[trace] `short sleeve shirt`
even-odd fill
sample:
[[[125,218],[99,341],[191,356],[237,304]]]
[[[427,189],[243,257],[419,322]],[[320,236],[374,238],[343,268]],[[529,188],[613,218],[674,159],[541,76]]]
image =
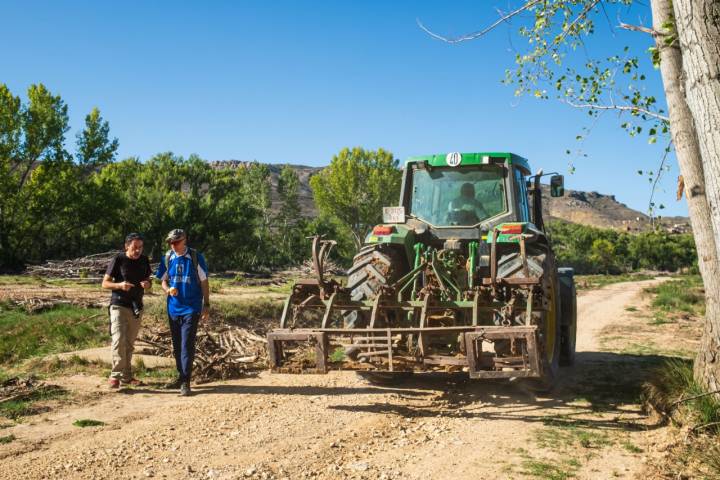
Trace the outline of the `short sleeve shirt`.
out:
[[[208,278],[208,269],[206,261],[203,255],[197,251],[197,271],[193,273],[193,264],[190,249],[187,249],[184,255],[177,255],[173,252],[169,256],[169,266],[165,266],[166,256],[162,257],[156,275],[158,279],[167,281],[168,285],[178,289],[178,295],[167,297],[168,315],[173,316],[183,316],[202,312],[203,304],[203,297],[200,283]]]
[[[129,308],[133,308],[133,302],[142,310],[144,290],[139,283],[149,279],[152,273],[148,257],[142,254],[138,259],[129,259],[124,252],[117,255],[110,263],[107,268],[106,273],[115,282],[121,282],[126,281],[134,285],[128,292],[118,289],[112,291],[110,304]]]

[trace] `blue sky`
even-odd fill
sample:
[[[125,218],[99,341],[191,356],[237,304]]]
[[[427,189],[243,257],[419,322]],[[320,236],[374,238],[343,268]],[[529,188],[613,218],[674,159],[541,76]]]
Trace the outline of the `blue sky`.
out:
[[[453,46],[432,39],[416,26],[416,17],[437,32],[455,35],[477,30],[497,19],[496,7],[508,10],[508,0],[449,2],[374,1],[318,2],[283,1],[171,2],[4,1],[0,6],[0,80],[20,96],[31,83],[41,82],[68,102],[73,128],[81,127],[85,113],[97,105],[120,141],[119,157],[147,157],[164,150],[187,156],[193,152],[208,160],[235,159],[323,166],[344,146],[384,147],[401,159],[414,155],[452,151],[509,150],[529,158],[533,167],[568,172],[568,157],[564,152],[579,146],[575,138],[590,122],[587,114],[556,102],[514,97],[512,88],[500,85],[505,69],[513,66],[512,44],[520,50],[523,41],[513,34],[521,21],[502,27],[480,40]],[[588,157],[575,159],[576,174],[566,176],[566,187],[616,195],[618,200],[645,212],[650,192],[648,182],[636,170],[656,170],[665,141],[649,146],[645,136],[632,139],[620,130],[613,113],[599,121],[582,147]],[[643,6],[611,13],[597,22],[601,38],[587,43],[588,54],[605,56],[628,45],[642,53],[651,44],[646,35],[612,29],[619,19],[633,23],[651,24],[649,9]],[[674,201],[677,165],[674,158],[657,195],[666,215],[687,215],[686,203]],[[661,93],[658,72],[646,66],[651,88]]]

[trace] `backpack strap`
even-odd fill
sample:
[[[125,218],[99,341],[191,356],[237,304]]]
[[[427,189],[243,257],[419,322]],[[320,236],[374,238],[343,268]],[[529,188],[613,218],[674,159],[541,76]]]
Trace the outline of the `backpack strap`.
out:
[[[165,261],[166,273],[169,280],[169,269],[170,267],[169,263],[172,252],[172,250],[168,250],[165,255]]]
[[[198,264],[199,266],[197,252],[195,249],[189,248],[189,252],[190,252],[194,276],[199,286],[200,284],[200,278],[198,272]]]

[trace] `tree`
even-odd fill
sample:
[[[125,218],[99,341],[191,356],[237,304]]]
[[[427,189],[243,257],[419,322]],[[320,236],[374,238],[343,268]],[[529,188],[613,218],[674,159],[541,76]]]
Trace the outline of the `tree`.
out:
[[[646,76],[638,71],[639,59],[628,54],[628,49],[604,61],[587,59],[582,70],[566,67],[568,55],[582,45],[583,37],[596,33],[593,16],[606,15],[605,6],[611,4],[631,5],[633,0],[558,0],[550,1],[528,0],[484,30],[454,39],[446,38],[428,31],[434,37],[453,43],[479,38],[493,28],[524,12],[532,12],[534,23],[519,28],[518,33],[528,39],[529,51],[516,56],[517,68],[506,75],[506,81],[516,85],[516,94],[530,93],[539,98],[549,98],[549,91],[557,91],[556,97],[575,108],[585,108],[594,118],[608,110],[631,116],[620,125],[632,135],[641,133],[645,123],[651,144],[669,129],[685,184],[684,190],[688,203],[706,295],[705,329],[695,365],[696,378],[711,391],[720,388],[720,294],[720,244],[717,240],[720,230],[720,98],[720,3],[714,0],[651,0],[653,28],[621,23],[620,28],[651,34],[654,40],[653,60],[660,68],[669,116],[660,108],[655,95],[647,94],[637,86]],[[625,81],[618,87],[618,77],[624,75]]]
[[[615,247],[610,241],[602,239],[596,239],[591,246],[590,257],[591,261],[597,265],[600,270],[607,274],[616,266],[615,261]]]
[[[706,293],[706,322],[699,352],[695,364],[695,376],[702,384],[715,391],[720,390],[720,305],[720,283],[718,263],[720,256],[720,244],[717,240],[720,236],[720,3],[715,0],[674,0],[665,0],[664,5],[673,4],[683,64],[683,72],[674,72],[677,77],[673,80],[685,79],[685,96],[693,119],[703,166],[705,189],[715,241],[714,269],[708,266],[709,260],[703,259],[706,271],[702,272]],[[707,225],[702,225],[703,230],[707,230]]]
[[[0,85],[0,267],[19,270],[27,261],[41,261],[52,255],[57,258],[82,253],[97,245],[97,225],[114,215],[114,203],[110,200],[112,193],[96,182],[95,167],[113,160],[118,140],[108,141],[109,125],[100,118],[99,110],[95,109],[88,116],[85,130],[78,135],[78,164],[65,149],[65,135],[69,128],[67,106],[60,97],[50,93],[43,84],[29,86],[27,93],[27,103],[12,95],[6,85]]]
[[[115,158],[119,143],[117,137],[110,142],[109,135],[109,123],[103,120],[97,107],[95,107],[85,118],[85,129],[77,135],[77,153],[76,155],[78,163],[91,169],[106,165],[112,162]]]
[[[123,237],[127,232],[137,231],[146,236],[146,252],[157,260],[168,250],[163,238],[173,227],[186,229],[191,246],[202,249],[213,263],[213,268],[228,268],[232,266],[246,266],[249,258],[247,253],[255,248],[252,227],[259,214],[246,195],[248,172],[243,169],[215,169],[195,155],[185,159],[168,152],[153,156],[144,164],[134,157],[109,165],[101,170],[99,180],[108,190],[116,192],[115,201],[119,207],[117,214],[107,226],[107,241]]]
[[[300,182],[296,171],[288,165],[284,165],[281,170],[278,179],[277,192],[281,202],[277,218],[276,230],[279,261],[280,264],[290,264],[299,262],[308,255],[307,249],[303,248],[305,243],[304,232],[306,225],[305,219],[300,216],[299,193]]]
[[[350,230],[357,250],[361,247],[365,237],[371,227],[382,221],[382,207],[398,204],[401,176],[398,160],[394,159],[392,153],[380,149],[373,151],[356,147],[351,150],[346,147],[334,156],[329,166],[310,179],[310,183],[315,201],[321,214],[336,218]]]
[[[27,258],[33,257],[33,246],[42,249],[42,244],[48,240],[48,236],[43,234],[50,225],[59,221],[58,216],[67,210],[73,195],[59,198],[51,193],[73,181],[75,176],[68,174],[71,164],[68,154],[64,149],[65,134],[69,128],[67,107],[60,97],[52,95],[42,84],[30,86],[27,91],[28,101],[25,106],[3,83],[0,88],[0,154],[0,172],[3,179],[0,184],[0,247],[0,265],[11,268],[19,268]]]
[[[297,174],[293,168],[288,165],[284,165],[281,170],[278,181],[277,191],[281,202],[280,211],[280,215],[283,220],[290,223],[298,219],[300,213],[299,198],[299,190],[300,182]]]

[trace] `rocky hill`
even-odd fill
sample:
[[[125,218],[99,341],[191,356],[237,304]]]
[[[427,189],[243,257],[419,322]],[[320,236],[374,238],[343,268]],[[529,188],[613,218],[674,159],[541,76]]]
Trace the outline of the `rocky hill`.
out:
[[[643,231],[652,228],[650,217],[617,201],[614,195],[607,195],[596,192],[586,192],[566,189],[564,197],[550,198],[548,186],[543,186],[543,199],[545,217],[601,228],[611,228],[632,231]],[[298,174],[300,181],[300,202],[303,216],[310,217],[317,215],[317,210],[314,203],[309,183],[310,177],[321,170],[321,167],[313,167],[291,164]],[[690,231],[689,219],[685,217],[663,217],[656,220],[667,230],[678,232]],[[283,164],[268,164],[271,174],[273,208],[278,208],[277,183]],[[217,168],[227,167],[236,168],[245,168],[250,162],[230,160],[211,162]]]
[[[607,195],[596,192],[586,192],[566,189],[564,197],[552,198],[549,194],[549,187],[543,186],[543,197],[544,213],[546,218],[557,219],[580,224],[602,228],[611,228],[632,231],[644,231],[652,228],[651,218],[642,212],[635,210],[616,200],[615,195]],[[661,217],[654,220],[667,230],[679,233],[690,231],[689,219],[685,217]]]

